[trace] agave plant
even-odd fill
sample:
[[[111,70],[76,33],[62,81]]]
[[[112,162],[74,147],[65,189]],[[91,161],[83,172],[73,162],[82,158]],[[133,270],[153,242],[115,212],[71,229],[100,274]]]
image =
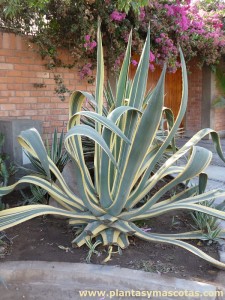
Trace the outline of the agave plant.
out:
[[[191,212],[191,216],[195,224],[193,227],[196,229],[200,229],[204,234],[202,239],[206,240],[208,244],[212,244],[211,243],[220,241],[220,233],[222,230],[219,225],[218,218],[212,216],[198,211],[194,211],[196,212]],[[214,204],[214,200],[209,200],[211,201],[202,202],[201,205],[202,205],[213,208],[215,207],[216,209],[224,211],[225,209],[225,202],[223,202],[219,204]]]
[[[9,178],[15,174],[17,170],[15,166],[11,163],[8,161],[10,160],[9,155],[8,155],[2,151],[5,141],[5,137],[3,133],[0,133],[0,181],[1,185],[5,186],[8,184]]]
[[[46,173],[46,177],[32,176],[26,176],[19,180],[15,185],[0,188],[0,195],[4,195],[12,191],[18,184],[26,182],[34,184],[46,190],[64,209],[43,205],[31,205],[8,209],[0,212],[0,231],[40,215],[53,214],[68,217],[71,225],[81,225],[82,232],[71,242],[78,246],[84,245],[87,240],[99,241],[106,246],[116,245],[123,249],[129,245],[129,236],[134,236],[152,242],[166,243],[179,246],[189,251],[221,268],[225,268],[225,264],[216,260],[183,240],[196,239],[201,239],[203,231],[194,231],[175,234],[161,234],[144,231],[136,225],[135,221],[149,219],[176,210],[185,210],[202,212],[225,220],[225,212],[198,204],[219,196],[225,196],[225,190],[214,190],[200,194],[206,185],[207,177],[203,172],[210,162],[212,155],[210,151],[194,145],[206,135],[211,134],[219,156],[224,160],[222,151],[217,133],[210,129],[204,129],[197,133],[181,148],[170,157],[156,172],[152,172],[176,134],[186,110],[188,95],[187,73],[183,56],[181,51],[181,58],[183,85],[182,101],[178,115],[174,123],[172,113],[164,107],[164,82],[166,71],[166,66],[164,66],[161,76],[143,111],[143,102],[145,98],[150,48],[150,30],[149,30],[137,70],[128,97],[125,96],[130,60],[132,38],[130,33],[128,45],[118,81],[115,107],[107,116],[103,116],[103,96],[104,70],[103,53],[100,29],[98,29],[98,38],[96,88],[95,97],[96,105],[95,112],[81,111],[82,104],[85,99],[93,100],[93,96],[85,92],[78,91],[71,94],[68,131],[65,137],[65,147],[73,162],[80,195],[73,194],[56,166],[48,155],[38,132],[34,129],[23,131],[18,138],[21,145],[28,152],[39,160]],[[95,145],[94,162],[94,183],[85,164],[81,136],[86,136],[94,141]],[[161,197],[177,185],[199,174],[199,184],[194,187],[188,187],[183,191],[163,201]],[[154,143],[161,120],[165,112],[169,117],[170,123],[168,136],[158,143]],[[156,184],[166,176],[171,174],[177,174],[174,178],[143,202],[141,200],[153,189]],[[95,128],[80,122],[81,115],[95,121]],[[177,161],[189,152],[189,158],[185,166],[178,166]],[[58,184],[51,181],[51,171],[58,180]]]
[[[58,139],[57,129],[55,129],[53,135],[52,144],[50,148],[49,144],[47,139],[46,142],[46,148],[48,156],[49,156],[61,173],[69,159],[69,155],[67,153],[63,148],[64,131],[62,131]],[[23,198],[21,202],[22,205],[40,203],[44,203],[49,204],[49,195],[46,190],[34,185],[30,185],[30,189],[31,195],[27,195],[21,190],[20,192]],[[31,154],[27,152],[25,152],[29,159],[34,169],[21,168],[29,174],[37,173],[43,176],[47,176],[45,170],[39,160]],[[57,179],[52,172],[51,174],[51,178],[54,182]]]
[[[55,129],[52,138],[52,144],[50,148],[49,144],[47,139],[46,142],[46,150],[48,155],[57,167],[61,173],[63,169],[68,161],[69,157],[67,153],[63,148],[64,131],[63,133],[63,130],[60,134],[59,138],[58,139],[57,129]],[[42,175],[46,175],[45,170],[42,166],[41,162],[36,157],[32,156],[29,152],[25,152],[25,153],[28,157],[32,165],[36,172],[40,173]],[[32,173],[34,173],[34,170],[24,169]],[[52,173],[52,180],[55,181],[56,179]]]
[[[154,142],[156,143],[166,138],[168,132],[165,128],[172,125],[174,120],[173,121],[173,116],[171,110],[167,109],[161,119],[160,125],[157,131]],[[82,137],[82,142],[83,150],[85,161],[89,169],[90,170],[94,169],[94,159],[95,145],[94,141],[86,137]],[[110,82],[108,81],[106,86],[104,88],[104,99],[106,100],[103,107],[103,112],[102,110],[103,116],[107,117],[110,112],[115,108],[116,102],[116,97],[113,92]],[[164,154],[160,162],[156,166],[156,168],[164,161],[168,158],[170,154],[176,151],[175,142],[174,138],[172,142],[168,147],[168,151],[164,153]],[[124,99],[128,99],[133,82],[131,79],[128,79],[125,86],[124,95]],[[142,103],[142,109],[145,109],[147,104],[151,97],[152,92],[151,88],[147,93]],[[90,94],[88,98],[91,110],[95,111],[97,104],[93,94],[91,99]],[[81,123],[88,125],[95,128],[95,121],[91,119],[82,118]],[[183,132],[183,128],[179,128],[176,133],[176,137],[180,136]],[[82,110],[89,111],[89,109],[84,106]],[[118,85],[118,82],[115,83]]]

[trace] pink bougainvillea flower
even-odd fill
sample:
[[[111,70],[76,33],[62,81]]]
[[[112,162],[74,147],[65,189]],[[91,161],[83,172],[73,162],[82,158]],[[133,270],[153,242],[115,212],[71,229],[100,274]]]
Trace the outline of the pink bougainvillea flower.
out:
[[[143,7],[141,7],[140,10],[139,16],[139,20],[142,21],[144,20],[146,13],[145,15],[145,11]]]
[[[154,72],[153,71],[155,70],[155,66],[154,65],[150,63],[149,66],[150,71]]]
[[[84,47],[85,47],[87,51],[91,51],[91,53],[96,46],[97,46],[97,42],[93,40],[94,41],[89,42],[91,41],[84,43]]]
[[[92,36],[89,35],[85,35],[85,41],[88,42],[90,41],[90,37]]]
[[[122,13],[117,11],[113,11],[110,16],[111,20],[118,21],[120,22],[121,21],[125,19],[126,17],[126,13]]]
[[[84,65],[81,69],[79,73],[80,77],[80,79],[84,79],[86,77],[91,75],[92,73],[92,69],[91,71],[92,65],[92,63],[88,63]]]
[[[134,60],[131,60],[132,65],[137,66],[138,64],[138,62],[137,61],[133,59]]]
[[[155,56],[150,50],[150,56],[149,61],[151,62],[155,61]]]
[[[197,55],[202,58],[202,61],[208,65],[213,65],[218,62],[222,54],[225,54],[225,36],[223,28],[224,26],[223,19],[225,6],[224,1],[217,0],[213,3],[208,4],[200,0],[167,0],[169,1],[159,0],[149,1],[148,7],[140,8],[138,15],[128,14],[118,11],[116,4],[112,1],[106,0],[104,9],[107,19],[104,23],[108,31],[104,35],[106,45],[111,45],[112,53],[112,62],[114,70],[117,72],[122,63],[123,55],[118,54],[124,52],[125,45],[128,41],[129,33],[131,26],[135,28],[132,41],[132,53],[140,53],[140,48],[150,20],[152,31],[152,36],[151,45],[153,50],[149,54],[149,69],[153,72],[156,65],[162,66],[167,61],[169,71],[174,72],[178,67],[179,56],[178,45],[180,45],[185,56],[188,60]],[[90,33],[82,38],[82,45],[86,51],[83,51],[89,59],[96,48],[97,44]],[[87,65],[83,70],[81,74],[86,74],[91,73]],[[136,67],[138,63],[135,59],[131,59],[131,64]],[[93,31],[87,31],[88,33]]]
[[[92,41],[90,44],[90,49],[94,49],[97,45],[97,42],[96,41]]]
[[[161,43],[162,39],[160,38],[156,38],[155,41],[157,43]]]

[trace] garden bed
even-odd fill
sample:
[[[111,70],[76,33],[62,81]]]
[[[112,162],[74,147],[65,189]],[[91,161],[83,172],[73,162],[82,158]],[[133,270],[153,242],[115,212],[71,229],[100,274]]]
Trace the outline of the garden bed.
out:
[[[70,262],[85,263],[89,250],[87,246],[80,248],[72,248],[71,242],[74,238],[75,234],[72,229],[68,226],[66,220],[60,220],[50,216],[39,217],[16,226],[5,231],[9,240],[5,239],[7,246],[1,256],[1,261],[29,261]],[[115,265],[127,268],[143,270],[149,272],[163,273],[171,276],[188,279],[194,279],[200,281],[214,281],[219,270],[205,261],[186,251],[176,246],[157,243],[146,242],[132,237],[130,239],[131,244],[127,249],[123,250],[122,255],[117,254],[113,254],[107,265]],[[149,220],[147,224],[138,224],[141,226],[150,228],[151,232],[166,233],[173,233],[184,232],[192,229],[190,226],[190,218],[189,214],[180,212],[174,215],[169,214]],[[188,241],[213,257],[218,259],[218,250],[217,244],[207,245],[198,241]],[[99,255],[92,255],[91,262],[95,264],[101,264],[108,254],[103,247],[98,247]],[[7,197],[11,203],[16,203],[21,196],[17,190]]]

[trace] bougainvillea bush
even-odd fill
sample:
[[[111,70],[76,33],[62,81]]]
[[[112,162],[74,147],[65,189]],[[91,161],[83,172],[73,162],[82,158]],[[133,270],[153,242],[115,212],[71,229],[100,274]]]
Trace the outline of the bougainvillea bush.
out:
[[[110,55],[106,55],[107,62],[111,68],[117,71],[122,62],[130,29],[133,28],[132,52],[136,54],[140,54],[149,22],[151,27],[151,50],[149,64],[150,69],[154,70],[156,64],[163,65],[167,61],[169,71],[175,71],[179,67],[178,48],[180,44],[187,61],[196,56],[200,57],[200,63],[215,66],[225,51],[225,39],[223,19],[225,15],[225,4],[222,0],[208,1],[172,0],[168,1],[162,0],[150,0],[148,6],[139,8],[139,10],[119,11],[118,1],[110,0],[61,0],[57,1],[51,0],[32,1],[24,0],[9,1],[3,0],[0,5],[0,18],[3,27],[21,33],[32,34],[34,42],[38,44],[42,56],[49,58],[49,67],[63,63],[57,55],[57,49],[64,48],[68,49],[72,55],[73,60],[69,67],[81,60],[85,63],[80,65],[80,78],[88,77],[92,74],[91,70],[95,67],[96,47],[97,47],[96,36],[97,20],[99,15],[102,21],[103,45]],[[133,66],[137,66],[138,60],[132,59]]]

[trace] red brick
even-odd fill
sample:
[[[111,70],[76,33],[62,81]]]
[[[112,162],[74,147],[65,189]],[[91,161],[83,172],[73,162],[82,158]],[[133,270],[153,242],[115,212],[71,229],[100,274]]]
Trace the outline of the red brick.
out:
[[[21,64],[15,64],[14,67],[15,70],[19,70],[24,71],[26,70],[27,72],[28,68],[27,65]]]
[[[58,120],[68,121],[68,115],[59,115],[58,118]]]
[[[3,39],[2,48],[5,49],[9,49],[10,47],[10,34],[6,33],[3,33]]]
[[[24,103],[37,103],[38,99],[35,97],[24,97],[23,100],[24,98]]]
[[[30,96],[30,92],[28,91],[16,91],[16,96],[21,97],[19,96],[26,97]]]
[[[7,77],[7,83],[19,83],[17,84],[21,83],[20,84],[27,82],[29,80],[27,78],[19,77]]]
[[[33,104],[31,108],[34,109],[45,109],[49,108],[52,109],[56,108],[56,104],[48,103],[36,103],[38,104]]]
[[[0,110],[0,117],[8,117],[9,115],[9,111],[4,111]]]
[[[7,77],[3,77],[1,78],[0,76],[0,83],[7,83],[8,82],[8,78]]]
[[[25,116],[32,116],[37,115],[37,112],[33,110],[23,110]]]
[[[75,75],[74,73],[65,73],[63,76],[64,79],[73,79],[74,81]]]
[[[10,56],[5,58],[6,63],[13,63],[17,64],[20,63],[20,58],[16,57],[12,57]]]
[[[46,67],[43,65],[41,61],[39,62],[39,61],[35,63],[39,63],[39,64],[28,66],[28,69],[34,71],[42,71],[42,72],[46,71]]]
[[[20,116],[16,118],[19,119],[29,119],[30,121],[31,117],[29,116]]]
[[[5,70],[12,70],[13,68],[13,64],[5,63],[0,63],[0,69]]]
[[[30,78],[34,78],[34,82],[35,80],[36,74],[34,72],[25,70],[23,71],[21,71],[21,76]]]
[[[63,127],[63,125],[64,125],[62,121],[52,121],[51,124],[52,127]]]
[[[7,85],[8,89],[8,90],[21,91],[23,90],[23,86],[20,84],[9,84]]]
[[[56,86],[56,83],[54,79],[44,79],[45,84],[48,85],[52,85]]]
[[[0,49],[0,56],[7,56],[5,57],[10,56],[14,56],[15,51],[14,51],[10,49],[5,50],[7,49]]]
[[[38,102],[43,103],[49,103],[49,101],[50,103],[49,98],[43,97],[39,97],[38,100]]]
[[[39,90],[31,91],[30,94],[32,97],[39,97],[43,96],[43,93],[45,96],[45,91],[44,93],[41,89]]]
[[[0,104],[0,110],[12,110],[16,109],[16,108],[15,104]]]
[[[60,116],[54,115],[48,115],[50,116],[46,116],[45,120],[48,121],[52,121],[53,120],[57,121],[58,120]]]
[[[8,98],[0,98],[0,104],[3,104],[8,103]]]
[[[35,120],[39,120],[44,122],[45,120],[46,117],[44,116],[39,116],[35,115],[37,116],[32,116],[32,119]],[[46,123],[42,124],[44,125]]]
[[[61,99],[57,96],[53,96],[55,97],[51,97],[50,101],[51,99],[51,102],[56,103],[60,103],[61,101]],[[57,95],[55,92],[54,95]]]
[[[0,94],[2,90],[7,90],[7,84],[3,83],[0,83]]]
[[[36,75],[36,77],[41,78],[49,78],[50,76],[49,77],[49,72],[37,72]]]
[[[22,97],[9,97],[8,100],[9,102],[15,104],[20,103],[24,103],[24,98]]]
[[[26,57],[21,57],[21,63],[24,64],[33,65],[34,63],[34,58],[33,57],[27,58],[27,54]]]
[[[10,36],[10,49],[16,49],[16,34],[12,33]]]
[[[57,108],[69,109],[67,108],[69,108],[69,104],[66,102],[62,102],[57,104]]]
[[[17,34],[16,39],[16,48],[17,50],[21,50],[22,48],[22,40],[21,36],[18,36]]]
[[[14,117],[19,117],[24,116],[24,111],[22,110],[11,110],[13,111],[9,111],[9,116]]]
[[[17,77],[21,76],[22,72],[21,71],[13,70],[9,70],[7,74],[8,77],[16,77],[19,76]]]
[[[27,103],[25,104],[26,103],[22,104],[18,104],[16,105],[16,109],[21,110],[26,110],[32,108],[30,107],[31,105]]]
[[[10,97],[13,96],[11,97],[15,96],[15,91],[0,91],[0,97]]]
[[[55,96],[55,93],[52,91],[44,91],[44,95],[48,97],[52,97]]]

